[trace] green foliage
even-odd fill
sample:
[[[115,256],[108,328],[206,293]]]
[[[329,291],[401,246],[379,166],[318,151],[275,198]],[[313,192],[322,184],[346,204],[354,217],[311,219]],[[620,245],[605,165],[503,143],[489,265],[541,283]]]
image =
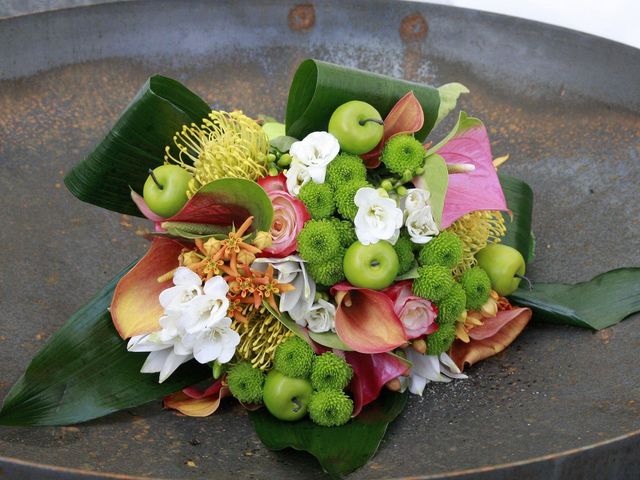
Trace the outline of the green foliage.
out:
[[[437,265],[423,266],[418,268],[418,278],[415,279],[413,285],[413,291],[416,295],[434,302],[438,302],[446,296],[455,283],[451,273],[450,269]]]
[[[310,374],[314,358],[314,354],[310,345],[300,337],[294,336],[288,339],[277,347],[274,358],[274,368],[286,376],[294,378],[307,378]]]
[[[311,374],[311,383],[314,390],[322,391],[327,390],[343,390],[349,383],[353,374],[352,367],[342,358],[331,352],[326,352],[321,355],[314,358]]]
[[[347,220],[341,220],[337,218],[332,218],[331,220],[338,234],[339,240],[341,244],[344,248],[347,248],[357,241],[357,237],[355,233],[355,229],[353,223]]]
[[[322,260],[308,263],[307,268],[312,277],[318,284],[326,286],[332,286],[345,279],[344,268],[343,270],[344,249],[341,249],[339,253],[332,257]]]
[[[456,337],[456,322],[451,323],[446,323],[440,324],[437,331],[427,336],[427,355],[438,355],[449,350]]]
[[[253,367],[248,362],[241,362],[230,369],[227,376],[228,385],[232,395],[242,403],[261,403],[264,389],[265,376],[262,371]]]
[[[337,232],[333,224],[328,220],[309,220],[304,226],[297,237],[299,253],[303,259],[309,262],[314,263],[324,262],[328,259],[337,256],[342,250]]]
[[[348,220],[354,220],[357,213],[358,209],[354,202],[355,195],[360,188],[371,186],[365,181],[361,180],[353,180],[338,188],[336,195],[336,204],[339,214],[344,218]]]
[[[326,182],[336,190],[342,186],[354,180],[358,180],[362,181],[366,180],[366,168],[362,160],[358,156],[346,153],[341,153],[336,158],[331,161],[327,167],[326,178]]]
[[[415,261],[415,257],[413,253],[413,243],[407,235],[402,234],[398,239],[394,247],[396,253],[398,257],[399,263],[399,268],[398,275],[402,275],[411,269]]]
[[[467,308],[471,310],[478,310],[488,299],[491,292],[491,282],[485,271],[480,267],[477,266],[465,271],[460,279],[460,282],[466,294],[467,300]]]
[[[305,205],[309,213],[313,219],[323,219],[329,217],[334,213],[335,209],[334,190],[327,184],[318,184],[314,182],[309,182],[300,189],[298,197]]]
[[[354,404],[350,397],[341,390],[326,390],[316,392],[312,395],[309,407],[309,415],[312,421],[320,426],[329,427],[336,427],[344,424],[348,422],[353,412]]]
[[[456,321],[465,309],[466,305],[466,295],[464,290],[459,283],[455,282],[447,295],[442,300],[437,303],[438,313],[437,322],[440,324],[451,323],[455,323]]]
[[[423,145],[411,135],[397,135],[388,140],[383,149],[380,159],[389,170],[397,175],[401,176],[406,172],[412,173],[423,166],[425,157],[425,151]]]

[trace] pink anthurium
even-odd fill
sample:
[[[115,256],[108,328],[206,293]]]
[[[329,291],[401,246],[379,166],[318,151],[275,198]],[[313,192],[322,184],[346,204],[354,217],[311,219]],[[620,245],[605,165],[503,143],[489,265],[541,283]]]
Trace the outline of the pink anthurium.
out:
[[[419,131],[424,126],[424,113],[421,104],[411,90],[399,100],[386,117],[384,121],[384,130],[383,137],[378,145],[371,151],[361,156],[367,168],[373,169],[380,165],[380,160],[379,158],[385,143],[391,138],[396,135],[403,134],[412,134]]]
[[[515,308],[500,311],[493,317],[484,320],[482,326],[475,327],[469,331],[470,342],[466,343],[459,340],[455,341],[450,352],[450,356],[461,371],[466,364],[472,365],[502,351],[513,342],[529,322],[532,312],[529,308]]]
[[[354,403],[354,409],[353,416],[357,416],[361,411],[363,407],[377,399],[381,391],[385,384],[401,375],[405,374],[409,367],[407,363],[395,356],[387,353],[373,354],[365,354],[357,352],[344,352],[345,359],[352,367],[354,372],[354,376],[349,387],[353,395]]]
[[[118,283],[114,292],[110,310],[115,327],[121,337],[125,339],[134,336],[155,331],[160,328],[159,319],[164,312],[158,298],[161,292],[172,285],[171,278],[164,282],[158,282],[157,278],[178,267],[178,257],[184,247],[180,242],[165,238],[155,238],[146,254]]]
[[[400,319],[394,310],[393,301],[383,292],[362,288],[358,288],[344,282],[336,285],[332,289],[332,293],[336,298],[338,305],[335,324],[337,335],[344,343],[355,351],[363,353],[378,353],[387,352],[407,342],[407,338]]]
[[[494,165],[489,138],[485,127],[479,119],[467,116],[465,112],[461,112],[458,122],[451,133],[440,143],[427,151],[427,155],[436,153],[442,157],[447,164],[472,164],[475,170],[464,173],[458,173],[449,175],[440,228],[443,229],[449,226],[457,219],[470,212],[480,210],[494,210],[509,211],[506,202]],[[422,188],[420,177],[414,181],[417,187]]]

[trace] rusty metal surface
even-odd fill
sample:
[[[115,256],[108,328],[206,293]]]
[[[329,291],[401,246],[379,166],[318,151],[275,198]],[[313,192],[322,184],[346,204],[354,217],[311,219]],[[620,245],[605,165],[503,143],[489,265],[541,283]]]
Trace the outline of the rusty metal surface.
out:
[[[0,292],[0,395],[4,395],[51,333],[125,264],[145,250],[143,222],[80,203],[64,190],[61,178],[103,135],[148,75],[157,72],[176,77],[212,103],[241,108],[251,114],[283,115],[289,80],[298,61],[310,56],[437,85],[453,81],[463,81],[473,92],[460,103],[469,112],[486,120],[496,155],[512,155],[504,170],[529,182],[536,195],[534,222],[539,253],[529,272],[538,281],[580,281],[608,268],[640,264],[640,51],[578,33],[506,17],[439,6],[393,2],[326,1],[300,4],[285,1],[177,2],[158,0],[86,7],[0,21],[0,196],[2,286]],[[469,370],[470,379],[447,385],[429,385],[422,398],[413,397],[400,419],[391,425],[376,457],[351,478],[444,477],[485,478],[640,478],[640,370],[636,365],[640,343],[640,318],[636,316],[599,334],[568,327],[532,325],[507,351]],[[261,446],[242,409],[229,402],[213,418],[185,418],[150,404],[85,424],[58,428],[0,428],[0,478],[87,478],[91,473],[178,478],[323,478],[313,458],[295,451],[271,452]]]

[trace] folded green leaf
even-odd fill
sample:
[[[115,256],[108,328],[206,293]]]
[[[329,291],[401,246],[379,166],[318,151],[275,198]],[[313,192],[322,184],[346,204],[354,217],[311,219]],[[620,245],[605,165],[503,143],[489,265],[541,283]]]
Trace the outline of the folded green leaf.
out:
[[[420,178],[420,183],[416,184],[430,192],[429,202],[431,206],[434,219],[437,225],[440,226],[442,221],[442,217],[447,189],[449,176],[447,166],[443,158],[439,155],[434,153],[427,156],[424,166],[424,173]]]
[[[575,284],[549,283],[534,283],[532,291],[522,287],[509,297],[513,304],[529,307],[534,311],[533,320],[551,323],[572,325],[597,330],[606,328],[618,323],[633,313],[640,312],[640,267],[615,269],[598,275],[589,281]]]
[[[108,310],[116,283],[134,265],[132,264],[121,272],[86,305],[76,313],[51,337],[7,395],[0,411],[0,425],[66,425],[85,421],[162,398],[167,395],[210,377],[210,369],[193,362],[183,366],[166,381],[159,385],[157,375],[139,373],[147,354],[127,352],[125,341],[120,338],[113,325]]]
[[[206,102],[175,80],[157,75],[148,80],[122,114],[111,130],[90,154],[70,171],[63,181],[72,194],[84,201],[114,211],[132,215],[143,216],[130,198],[130,187],[140,194],[149,170],[163,164],[165,146],[171,145],[174,134],[184,125],[194,122],[199,123],[211,110]]]
[[[373,457],[386,431],[388,424],[398,416],[406,405],[408,392],[401,394],[385,390],[376,401],[365,408],[362,413],[343,426],[330,428],[318,426],[308,419],[295,422],[283,422],[272,416],[265,408],[248,413],[258,436],[266,447],[273,450],[279,450],[290,447],[299,450],[306,451],[318,459],[323,469],[332,476],[339,477],[350,473],[365,465],[367,461]]]
[[[517,249],[523,256],[526,263],[530,263],[534,259],[535,253],[535,243],[532,228],[533,192],[527,183],[514,177],[500,174],[499,178],[507,203],[508,208],[513,212],[511,216],[505,213],[503,213],[507,227],[507,233],[501,243],[505,244]]]
[[[440,103],[437,118],[433,128],[435,128],[456,106],[459,95],[469,93],[468,88],[461,84],[455,82],[443,85],[438,88],[440,99]]]
[[[440,97],[438,90],[429,86],[315,60],[309,59],[301,63],[295,74],[290,87],[286,112],[286,134],[300,139],[314,131],[326,130],[330,116],[336,108],[347,101],[360,100],[373,105],[384,118],[398,101],[411,90],[422,105],[425,119],[423,128],[415,135],[421,142],[433,128],[439,111]]]

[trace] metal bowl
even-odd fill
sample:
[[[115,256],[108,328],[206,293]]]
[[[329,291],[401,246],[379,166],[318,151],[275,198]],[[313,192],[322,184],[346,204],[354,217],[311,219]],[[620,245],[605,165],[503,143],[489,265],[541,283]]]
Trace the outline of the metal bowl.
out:
[[[78,202],[62,186],[62,176],[96,144],[147,77],[156,72],[178,78],[213,104],[282,117],[292,71],[303,58],[312,57],[437,85],[461,81],[473,92],[461,100],[461,107],[487,122],[495,155],[511,154],[504,170],[529,182],[536,196],[534,225],[539,253],[529,272],[538,281],[580,281],[610,268],[640,264],[640,114],[640,51],[616,43],[559,28],[502,16],[440,6],[388,1],[325,1],[298,5],[290,1],[182,2],[161,0],[114,3],[0,20],[0,80],[1,238],[0,394],[5,394],[49,335],[125,264],[145,251],[144,222]],[[413,397],[401,418],[391,425],[377,456],[351,478],[423,477],[428,478],[640,478],[640,370],[637,366],[640,331],[637,316],[599,334],[574,328],[532,324],[507,351],[469,370],[470,380],[428,386],[422,398]],[[193,419],[163,411],[158,402],[76,426],[56,428],[0,428],[0,478],[93,478],[93,474],[197,478],[250,478],[324,477],[314,458],[296,451],[272,452],[262,447],[242,409],[229,402],[211,418]],[[438,139],[450,123],[431,135]]]

